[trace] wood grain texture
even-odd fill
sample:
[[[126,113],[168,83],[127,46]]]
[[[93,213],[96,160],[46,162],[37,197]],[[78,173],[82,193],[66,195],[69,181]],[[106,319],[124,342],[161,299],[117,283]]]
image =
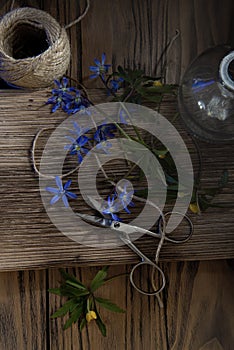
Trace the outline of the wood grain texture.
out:
[[[98,250],[76,243],[60,232],[50,221],[43,206],[39,191],[39,184],[37,175],[33,172],[30,154],[33,138],[42,127],[54,127],[64,120],[64,114],[57,112],[51,116],[49,106],[42,106],[47,98],[47,92],[43,91],[30,93],[26,92],[1,92],[0,108],[2,112],[0,117],[1,133],[2,137],[0,141],[0,161],[1,213],[0,270],[9,270],[53,266],[61,265],[68,261],[72,264],[88,265],[109,263],[114,264],[136,261],[137,257],[126,246],[119,249]],[[191,215],[194,225],[195,231],[191,240],[183,245],[165,244],[160,257],[165,260],[186,260],[230,258],[234,257],[234,237],[232,233],[234,208],[223,209],[217,208],[210,208],[207,212],[199,216]],[[230,177],[228,186],[216,200],[232,204],[234,188],[234,163],[233,154],[229,144],[222,147],[200,143],[203,160],[203,174],[202,181],[204,186],[215,187],[223,170],[228,168]],[[139,242],[139,246],[146,254],[153,257],[157,244],[150,237],[143,237]],[[176,100],[173,98],[168,100],[161,106],[163,115],[172,119],[176,111]],[[176,127],[193,153],[191,140],[178,119]],[[104,100],[102,91],[90,90],[90,99],[97,103]],[[48,136],[46,133],[43,144],[47,141]],[[87,207],[79,207],[77,211],[81,211]],[[170,205],[167,209],[173,209]],[[38,144],[39,148],[41,140]]]
[[[47,276],[45,271],[30,271],[15,273],[0,273],[0,350],[7,350],[92,350],[96,349],[131,350],[232,350],[234,341],[233,327],[234,321],[233,285],[234,281],[233,261],[205,261],[199,262],[162,263],[161,267],[166,273],[167,286],[162,294],[164,308],[160,309],[155,298],[141,295],[131,288],[128,278],[120,277],[97,291],[97,295],[111,300],[126,310],[126,314],[116,314],[104,309],[100,309],[100,313],[107,327],[107,337],[103,338],[93,321],[80,335],[76,324],[64,332],[62,328],[66,319],[49,319],[50,316],[65,300],[46,292],[47,287],[56,288],[61,278],[57,269],[49,269]],[[73,273],[85,283],[89,282],[97,271],[98,267],[67,269]],[[110,266],[109,276],[129,272],[131,266]],[[146,275],[138,275],[137,280],[144,282]],[[46,284],[45,275],[48,279]]]
[[[46,273],[43,271],[28,271],[26,272],[22,272],[0,273],[0,350],[6,350],[18,349],[21,350],[46,350],[47,337],[47,318],[46,287]]]
[[[233,335],[234,316],[233,289],[233,261],[192,262],[163,263],[161,266],[166,273],[167,285],[163,296],[165,308],[161,311],[154,299],[141,296],[131,289],[128,280],[122,279],[100,291],[100,295],[108,297],[127,310],[126,315],[116,315],[107,311],[102,313],[104,319],[107,324],[108,336],[104,340],[93,323],[80,336],[76,326],[66,332],[62,331],[63,320],[49,320],[49,316],[61,303],[60,299],[46,293],[47,287],[56,287],[59,276],[58,269],[0,273],[0,350],[79,350],[108,349],[125,350],[136,349],[153,350],[232,350],[234,342]],[[196,55],[208,47],[218,44],[226,43],[234,45],[233,0],[141,0],[91,0],[90,12],[82,22],[67,32],[71,41],[72,59],[68,74],[88,84],[89,67],[93,62],[93,57],[99,57],[104,50],[108,56],[108,63],[121,64],[131,67],[142,67],[150,74],[160,75],[164,60],[166,64],[166,82],[178,83],[187,66]],[[77,247],[59,234],[59,254],[46,234],[53,228],[44,216],[45,227],[44,236],[34,231],[33,244],[38,250],[37,254],[29,248],[32,242],[28,240],[29,226],[24,241],[21,236],[13,245],[10,238],[1,247],[1,264],[7,270],[28,268],[74,264],[78,261],[84,265],[89,260],[91,264],[106,263],[101,258],[105,252],[82,253],[77,261]],[[85,1],[66,0],[15,0],[15,6],[31,6],[46,10],[62,24],[67,23],[75,18],[85,6]],[[215,250],[218,258],[224,257],[220,248],[224,248],[230,257],[233,253],[233,228],[225,221],[222,229],[230,232],[224,236],[217,231],[217,222],[220,211],[215,209],[212,215],[216,216],[213,222],[203,224],[203,217],[196,217],[195,226],[203,229],[202,237],[219,235],[220,241]],[[14,170],[15,180],[20,176],[25,176],[25,168],[19,172],[22,161],[27,163],[28,179],[20,183],[26,187],[31,180],[31,167],[29,159],[28,147],[37,128],[42,124],[39,116],[37,122],[32,125],[26,140],[17,151],[13,150],[4,158],[2,180],[8,179],[4,168],[12,164],[8,157],[15,154],[19,169]],[[209,165],[203,174],[204,183],[209,182],[211,173],[214,184],[220,172],[219,164],[214,164],[212,150],[204,145],[202,151]],[[25,203],[15,201],[15,192],[11,197],[11,212],[7,211],[9,227],[14,227],[14,210],[19,211],[19,203],[22,208],[21,219],[42,214],[38,209],[25,213]],[[29,117],[34,106],[40,107],[41,98],[31,101],[26,94],[21,100],[14,96],[14,103],[21,107],[24,114]],[[92,277],[98,269],[86,267],[69,270],[75,272],[84,282]],[[197,249],[203,244],[207,250],[206,256],[197,255],[192,258],[212,258],[214,250],[195,234],[196,238],[192,246]],[[163,60],[157,63],[166,45],[174,35],[176,29],[180,29],[180,37],[176,40]],[[0,5],[0,16],[4,15],[10,8],[12,0],[1,0]],[[126,249],[121,249],[121,255],[126,262],[132,262],[137,258]],[[130,266],[112,266],[110,271],[114,274],[129,270]],[[221,164],[229,166],[229,151],[225,147]],[[171,259],[170,248],[165,246],[162,253],[163,259]],[[112,252],[112,261],[117,264],[119,260],[119,253]],[[4,137],[11,135],[9,139],[19,139],[18,133],[12,135],[12,128]],[[147,243],[142,246],[146,254],[153,254]],[[177,259],[183,259],[184,255],[174,250],[173,257]],[[47,248],[40,251],[41,237],[45,240]],[[226,190],[225,197],[233,202],[233,194]],[[42,108],[41,114],[45,119],[49,117]],[[1,93],[1,105],[7,95]],[[11,102],[11,117],[15,111]],[[1,226],[6,223],[1,214]],[[35,191],[35,197],[39,202],[38,191]],[[7,142],[1,138],[2,145]],[[52,121],[47,119],[46,125]],[[11,254],[11,262],[7,259]],[[2,117],[3,111],[1,107],[0,112]]]

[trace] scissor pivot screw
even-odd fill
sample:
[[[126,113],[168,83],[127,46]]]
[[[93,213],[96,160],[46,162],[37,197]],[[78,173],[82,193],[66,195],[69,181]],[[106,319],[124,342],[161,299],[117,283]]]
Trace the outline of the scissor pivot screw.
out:
[[[114,225],[115,228],[119,228],[120,227],[120,223],[119,222],[115,222]]]

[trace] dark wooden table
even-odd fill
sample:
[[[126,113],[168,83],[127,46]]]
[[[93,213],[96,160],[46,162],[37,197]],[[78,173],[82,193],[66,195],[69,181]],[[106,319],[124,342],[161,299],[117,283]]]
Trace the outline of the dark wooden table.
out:
[[[102,313],[108,329],[108,338],[102,339],[93,323],[80,335],[76,326],[65,332],[60,331],[64,320],[50,320],[49,316],[61,303],[60,298],[48,295],[47,288],[57,286],[59,278],[58,266],[73,266],[69,269],[84,281],[89,281],[97,271],[96,267],[76,267],[87,265],[118,264],[110,268],[110,275],[130,271],[131,265],[122,265],[136,261],[136,256],[125,247],[112,252],[91,250],[70,241],[52,226],[41,205],[38,190],[38,180],[32,172],[29,154],[31,142],[39,127],[54,125],[64,118],[58,114],[51,117],[48,107],[38,109],[46,99],[47,91],[26,92],[3,90],[1,94],[0,108],[1,112],[0,171],[2,207],[1,214],[0,270],[5,272],[0,273],[0,350],[43,349],[129,349],[194,350],[233,349],[234,304],[232,300],[233,272],[233,261],[219,260],[234,258],[233,209],[222,212],[215,207],[200,216],[191,216],[195,226],[195,233],[191,242],[181,247],[163,246],[161,257],[164,262],[160,264],[166,274],[167,286],[163,293],[164,309],[159,308],[154,298],[143,297],[131,288],[128,279],[122,278],[100,291],[100,296],[109,297],[127,310],[126,315],[113,315],[108,312]],[[87,88],[100,88],[100,84],[92,85],[88,78],[89,73],[88,66],[104,51],[114,67],[119,64],[143,68],[147,74],[160,75],[165,62],[166,82],[179,83],[186,68],[193,58],[208,47],[224,43],[233,44],[233,26],[234,2],[227,0],[223,1],[211,0],[205,2],[196,0],[166,1],[157,0],[147,1],[97,0],[91,2],[90,11],[82,22],[69,30],[73,58],[68,73],[71,77],[81,79]],[[233,201],[234,164],[233,159],[233,145],[211,146],[201,142],[200,147],[204,158],[203,183],[210,186],[215,185],[223,169],[228,169],[230,176],[229,186],[218,200]],[[16,1],[16,5],[27,5],[46,10],[62,24],[66,24],[78,16],[86,1],[27,1]],[[161,112],[170,119],[176,110],[176,100],[164,102]],[[164,49],[177,30],[181,33],[163,59],[157,64]],[[144,240],[140,246],[150,257],[153,253],[152,246]],[[1,1],[0,13],[4,15],[9,9],[12,1]],[[100,90],[92,90],[91,94],[97,102],[104,100]],[[179,121],[177,126],[189,141]],[[34,202],[34,209],[30,208],[30,197]]]

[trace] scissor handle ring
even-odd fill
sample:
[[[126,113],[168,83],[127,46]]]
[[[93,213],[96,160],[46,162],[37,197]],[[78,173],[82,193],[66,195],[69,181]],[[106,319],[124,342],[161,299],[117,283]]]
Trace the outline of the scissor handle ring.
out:
[[[148,261],[144,261],[137,263],[132,269],[130,275],[130,281],[133,287],[141,294],[151,296],[159,294],[164,288],[166,283],[165,276],[162,270],[157,265],[152,262]],[[136,286],[135,281],[134,283],[133,275],[136,269],[143,265],[149,265],[157,269],[160,274],[162,278],[162,284],[156,291],[150,292],[145,291]]]
[[[189,234],[185,237],[187,238],[181,239],[174,239],[170,237],[170,236],[166,234],[165,237],[166,237],[166,241],[168,241],[175,244],[179,244],[187,242],[191,237],[193,233],[194,229],[194,226],[191,220],[188,215],[179,212],[169,211],[171,212],[167,212],[164,214],[164,218],[169,215],[174,214],[180,215],[188,222],[189,228]]]

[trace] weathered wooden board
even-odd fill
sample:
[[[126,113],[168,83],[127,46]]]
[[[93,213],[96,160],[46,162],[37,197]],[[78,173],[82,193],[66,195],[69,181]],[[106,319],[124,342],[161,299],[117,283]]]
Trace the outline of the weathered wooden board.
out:
[[[55,126],[64,120],[65,114],[57,112],[51,115],[49,106],[43,106],[49,93],[45,91],[35,92],[6,92],[2,91],[0,103],[0,128],[1,132],[0,147],[0,167],[1,213],[0,270],[9,270],[31,268],[39,268],[66,263],[85,265],[110,263],[115,264],[136,261],[136,257],[126,246],[119,249],[99,250],[78,244],[62,234],[50,221],[42,204],[39,189],[38,176],[34,173],[30,154],[33,140],[36,134],[41,128]],[[233,208],[224,209],[216,208],[210,208],[207,212],[199,216],[191,215],[195,229],[193,238],[184,245],[165,244],[162,250],[161,258],[167,260],[185,260],[229,258],[234,257]],[[230,178],[228,186],[216,200],[232,204],[233,200],[234,164],[232,145],[209,145],[200,143],[203,160],[203,174],[202,181],[204,186],[216,186],[223,169],[228,169]],[[153,256],[158,243],[151,239],[142,237],[139,241],[139,246],[148,256]],[[176,110],[176,100],[172,98],[163,103],[161,112],[171,120]],[[102,91],[91,90],[90,97],[95,103],[105,100]],[[190,138],[183,128],[178,119],[177,126],[190,148],[192,147]]]
[[[110,299],[125,310],[126,314],[116,314],[104,309],[100,309],[101,316],[107,327],[107,337],[103,338],[95,323],[91,322],[81,335],[76,324],[66,331],[61,330],[67,318],[50,319],[51,314],[60,307],[64,300],[59,297],[46,292],[46,288],[56,288],[61,278],[57,268],[47,271],[32,271],[0,273],[0,350],[20,349],[25,350],[66,350],[119,349],[127,350],[131,349],[187,350],[232,350],[234,341],[233,327],[234,319],[233,286],[234,280],[233,265],[226,261],[203,262],[188,262],[164,263],[160,265],[166,275],[167,285],[162,295],[164,308],[160,309],[155,298],[142,296],[131,287],[128,278],[121,276],[96,292],[98,296]],[[85,283],[89,282],[98,270],[97,267],[68,269]],[[111,266],[109,272],[110,276],[128,272],[132,266]],[[144,281],[146,275],[138,276],[139,280]]]

